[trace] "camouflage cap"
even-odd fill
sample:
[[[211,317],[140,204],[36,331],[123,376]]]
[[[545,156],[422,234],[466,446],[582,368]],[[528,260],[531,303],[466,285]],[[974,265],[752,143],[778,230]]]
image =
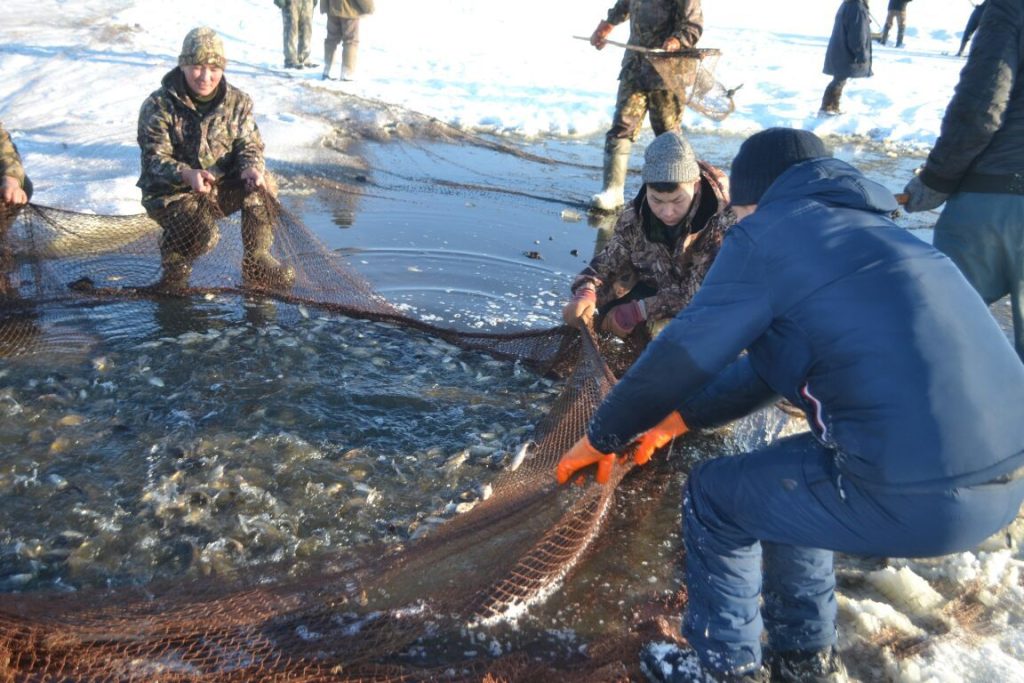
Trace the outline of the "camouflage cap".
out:
[[[222,40],[213,29],[206,27],[198,27],[191,30],[184,39],[181,52],[178,59],[179,66],[198,65],[213,65],[224,69],[227,63]]]

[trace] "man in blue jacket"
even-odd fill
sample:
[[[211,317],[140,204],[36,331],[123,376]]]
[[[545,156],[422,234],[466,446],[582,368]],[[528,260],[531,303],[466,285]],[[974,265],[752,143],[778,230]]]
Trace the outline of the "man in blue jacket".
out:
[[[740,221],[728,232],[718,256],[693,300],[655,339],[600,405],[584,437],[560,460],[556,476],[563,483],[587,465],[598,463],[598,479],[606,481],[615,460],[640,435],[635,457],[642,464],[654,450],[687,430],[720,426],[784,397],[804,411],[811,430],[739,456],[714,458],[693,468],[684,492],[683,519],[688,597],[682,630],[692,649],[645,661],[649,674],[667,680],[775,681],[845,681],[836,647],[833,552],[881,556],[935,556],[969,549],[1014,519],[1024,497],[1024,367],[979,297],[949,259],[887,218],[896,207],[892,194],[828,152],[812,132],[773,128],[752,136],[741,147],[731,169],[732,202]],[[770,673],[762,663],[761,628],[767,629]]]

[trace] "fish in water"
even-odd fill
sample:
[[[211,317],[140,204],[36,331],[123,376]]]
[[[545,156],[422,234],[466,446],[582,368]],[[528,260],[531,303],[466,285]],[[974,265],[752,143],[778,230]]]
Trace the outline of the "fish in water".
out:
[[[533,441],[527,441],[520,447],[511,461],[508,466],[508,470],[512,472],[516,471],[523,462],[528,454],[536,447],[536,443]]]

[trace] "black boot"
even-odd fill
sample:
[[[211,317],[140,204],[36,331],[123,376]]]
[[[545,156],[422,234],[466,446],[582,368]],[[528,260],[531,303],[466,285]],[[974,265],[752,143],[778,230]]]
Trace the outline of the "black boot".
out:
[[[813,651],[790,651],[771,654],[767,657],[771,672],[771,682],[776,683],[848,683],[848,674],[836,647],[833,646],[825,649]]]
[[[289,289],[295,281],[295,268],[282,264],[269,253],[273,238],[271,225],[264,206],[257,207],[244,207],[242,211],[242,228],[243,253],[242,270],[243,286],[264,289]]]
[[[153,291],[165,294],[182,294],[188,289],[192,268],[192,262],[180,254],[172,252],[162,253],[162,271],[160,280],[150,287]]]
[[[841,97],[845,84],[845,79],[833,79],[826,88],[823,94],[819,116],[835,116],[842,113],[839,107]]]
[[[704,666],[695,651],[668,643],[647,643],[641,652],[641,670],[651,683],[768,683],[772,680],[768,669],[764,666],[750,672],[740,673],[722,672],[709,669]]]

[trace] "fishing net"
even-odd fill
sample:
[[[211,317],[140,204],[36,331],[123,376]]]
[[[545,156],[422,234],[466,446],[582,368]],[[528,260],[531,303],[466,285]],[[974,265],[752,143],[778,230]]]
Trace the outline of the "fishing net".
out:
[[[707,48],[698,48],[675,53],[644,52],[644,56],[663,80],[667,89],[676,94],[694,111],[715,121],[721,121],[728,117],[735,109],[733,98],[736,89],[728,89],[717,80],[714,73],[720,54],[719,49]]]
[[[111,589],[85,588],[69,592],[6,593],[0,596],[0,681],[267,681],[548,680],[624,680],[634,672],[642,628],[592,645],[584,661],[553,662],[531,655],[529,647],[482,654],[449,647],[469,631],[493,629],[519,616],[555,589],[597,539],[630,465],[617,468],[611,485],[555,487],[552,472],[558,459],[583,433],[589,417],[616,380],[592,332],[562,328],[506,333],[458,331],[429,324],[396,309],[274,199],[264,193],[261,204],[275,236],[270,254],[294,270],[294,283],[284,288],[242,276],[240,264],[249,256],[240,225],[249,217],[222,216],[215,196],[201,202],[196,216],[181,216],[177,231],[215,222],[218,235],[195,260],[187,288],[173,296],[192,299],[224,294],[267,297],[308,309],[416,329],[460,347],[521,363],[540,375],[560,377],[564,387],[540,424],[523,459],[495,476],[488,494],[469,510],[404,543],[357,546],[320,558],[298,577],[268,568],[222,580],[157,581]],[[0,351],[9,360],[42,358],[67,353],[74,340],[60,331],[62,311],[170,296],[152,286],[161,277],[160,227],[145,216],[100,216],[29,205],[9,221],[5,245],[5,296],[0,299]],[[667,613],[679,610],[678,602],[664,605]]]

